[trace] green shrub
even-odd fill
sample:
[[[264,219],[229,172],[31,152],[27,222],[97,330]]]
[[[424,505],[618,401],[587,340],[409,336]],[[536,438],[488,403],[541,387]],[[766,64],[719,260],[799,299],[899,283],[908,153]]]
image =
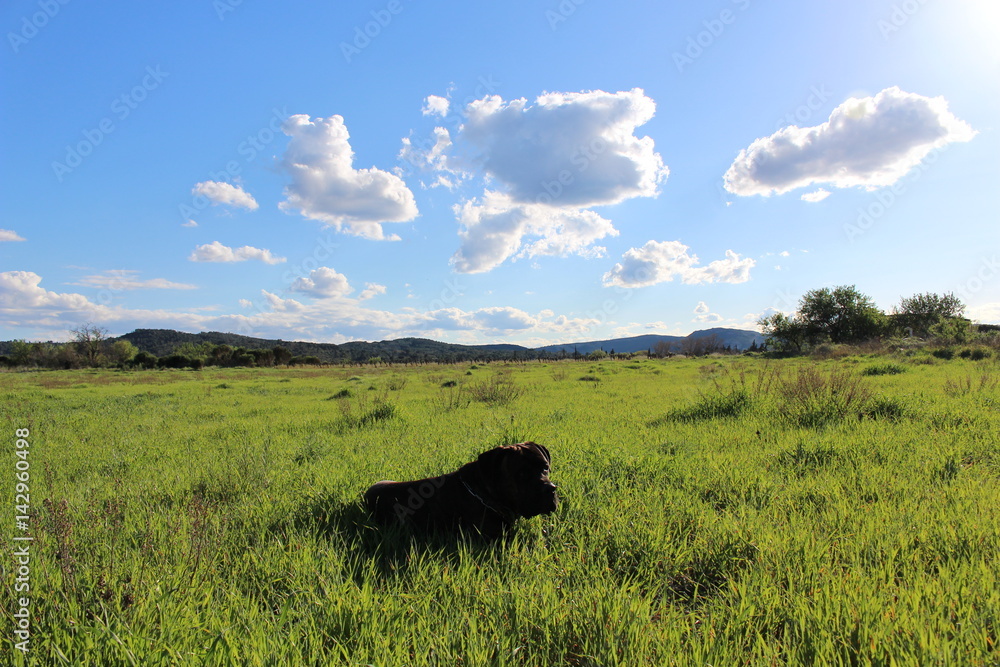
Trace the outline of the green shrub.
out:
[[[890,362],[872,365],[865,368],[861,371],[861,375],[868,376],[893,375],[905,373],[907,371],[906,367]]]
[[[691,422],[722,418],[735,418],[747,411],[753,404],[750,394],[743,390],[736,390],[726,394],[711,394],[703,395],[691,406],[673,409],[654,423],[658,424],[668,421]]]

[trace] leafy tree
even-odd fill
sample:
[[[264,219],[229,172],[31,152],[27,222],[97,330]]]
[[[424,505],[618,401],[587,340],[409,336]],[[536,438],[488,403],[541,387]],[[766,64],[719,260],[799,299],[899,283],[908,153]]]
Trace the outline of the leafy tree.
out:
[[[901,299],[900,303],[894,310],[892,317],[895,327],[903,334],[925,337],[931,334],[931,329],[946,320],[960,318],[964,315],[965,305],[953,292],[940,295],[933,293],[922,293]]]
[[[816,344],[827,341],[835,343],[857,343],[876,338],[886,330],[886,319],[884,313],[877,308],[871,298],[861,293],[854,285],[811,290],[802,297],[799,304],[799,315],[805,325],[807,339],[810,344]]]
[[[124,364],[130,362],[139,352],[137,347],[129,341],[120,338],[112,343],[108,352],[109,359],[112,363],[119,364]]]
[[[761,328],[763,333],[768,339],[769,344],[773,344],[777,351],[786,352],[801,352],[806,342],[806,331],[804,323],[796,317],[787,315],[779,312],[759,320],[758,324]]]
[[[812,289],[800,299],[797,312],[791,317],[779,312],[758,322],[765,334],[775,341],[780,349],[797,352],[808,346],[813,346],[827,342],[853,344],[879,337],[889,328],[887,318],[875,305],[872,299],[858,291],[855,286],[840,286],[833,288]]]

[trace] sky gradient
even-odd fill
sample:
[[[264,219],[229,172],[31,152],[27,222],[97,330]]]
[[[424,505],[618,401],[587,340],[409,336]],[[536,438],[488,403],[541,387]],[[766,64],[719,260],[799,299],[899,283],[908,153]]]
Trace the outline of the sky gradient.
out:
[[[722,0],[702,3],[557,1],[548,2],[423,4],[409,0],[339,3],[208,0],[158,5],[37,0],[6,2],[0,12],[3,27],[0,234],[0,339],[65,340],[73,327],[92,322],[118,335],[139,328],[225,331],[267,338],[335,342],[419,336],[460,343],[548,344],[653,333],[678,334],[716,326],[747,328],[769,313],[793,311],[803,292],[852,283],[888,311],[904,297],[923,292],[956,292],[975,321],[1000,323],[1000,235],[995,207],[1000,106],[1000,4],[983,0],[846,0],[835,4]]]

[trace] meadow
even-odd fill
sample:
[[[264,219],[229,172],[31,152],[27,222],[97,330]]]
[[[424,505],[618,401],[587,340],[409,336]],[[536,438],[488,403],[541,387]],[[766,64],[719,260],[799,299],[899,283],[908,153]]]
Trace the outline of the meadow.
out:
[[[297,369],[0,372],[4,442],[5,541],[14,545],[15,431],[30,429],[31,639],[27,657],[14,647],[15,560],[3,556],[1,663],[51,665],[579,665],[1000,665],[1000,386],[997,360],[854,354],[830,360],[732,357]],[[449,472],[487,448],[532,439],[549,447],[562,503],[555,514],[520,521],[508,539],[496,543],[416,536],[372,526],[358,500],[373,481],[414,479]]]

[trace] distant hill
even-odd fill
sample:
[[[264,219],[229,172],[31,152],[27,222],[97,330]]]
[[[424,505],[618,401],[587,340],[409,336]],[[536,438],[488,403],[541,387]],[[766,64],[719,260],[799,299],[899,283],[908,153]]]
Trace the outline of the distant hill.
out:
[[[625,353],[640,352],[650,350],[660,342],[666,342],[675,353],[681,351],[685,341],[699,340],[714,336],[722,347],[729,347],[733,350],[747,350],[756,342],[756,346],[762,346],[765,340],[764,336],[754,331],[722,328],[714,328],[694,332],[686,336],[678,336],[649,334],[632,337],[551,345],[541,347],[536,350],[559,354],[563,352],[573,355],[574,351],[582,355],[597,350],[608,352]]]
[[[403,338],[389,341],[369,342],[358,341],[339,344],[265,339],[221,332],[205,332],[194,334],[162,329],[139,329],[119,338],[132,342],[139,349],[158,356],[168,355],[185,343],[199,344],[207,342],[216,345],[227,345],[249,349],[271,349],[277,346],[285,347],[295,356],[314,356],[327,363],[364,362],[374,357],[379,357],[386,361],[402,362],[498,360],[533,358],[538,355],[528,348],[515,345],[481,345],[473,346],[452,344],[419,338]]]
[[[188,333],[166,329],[139,329],[111,340],[128,340],[140,350],[161,357],[169,355],[185,344],[199,345],[207,343],[248,349],[271,349],[280,345],[297,357],[313,356],[326,363],[351,363],[366,362],[375,357],[393,363],[522,360],[584,355],[596,350],[620,353],[643,352],[652,349],[660,342],[667,342],[673,352],[682,351],[687,342],[714,336],[718,345],[736,350],[747,350],[755,340],[758,346],[763,345],[764,337],[753,331],[718,328],[694,332],[688,336],[644,335],[634,337],[550,345],[534,348],[510,344],[476,345],[460,345],[419,338],[406,338],[375,342],[355,341],[339,344],[260,338],[221,332]],[[0,355],[10,353],[11,341],[0,342]]]

